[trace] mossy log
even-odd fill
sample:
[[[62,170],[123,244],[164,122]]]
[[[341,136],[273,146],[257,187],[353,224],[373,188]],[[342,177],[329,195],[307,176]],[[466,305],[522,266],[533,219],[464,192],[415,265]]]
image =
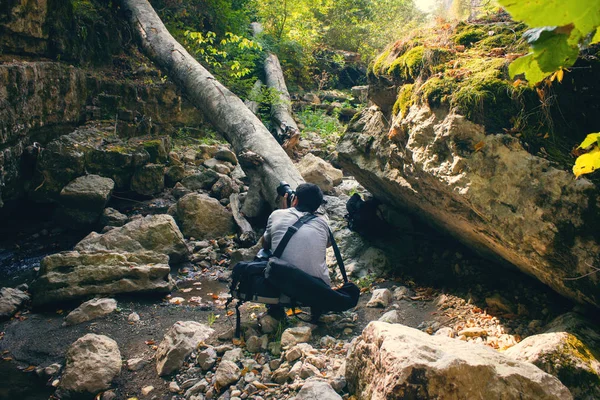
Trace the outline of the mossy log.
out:
[[[294,187],[304,181],[285,152],[257,117],[244,105],[243,101],[219,82],[188,53],[171,35],[147,0],[122,0],[122,5],[146,55],[159,65],[178,86],[183,89],[193,104],[207,116],[214,126],[232,145],[239,158],[244,159],[244,154],[253,156],[262,162],[243,165],[252,182],[251,190],[258,191],[265,200],[274,208],[276,207],[276,188],[282,179]]]
[[[274,54],[270,53],[265,60],[264,67],[266,82],[267,87],[277,90],[279,97],[278,101],[274,102],[271,107],[271,116],[278,140],[283,143],[286,141],[299,134],[299,129],[292,115],[291,104],[291,99],[285,81],[278,57]]]

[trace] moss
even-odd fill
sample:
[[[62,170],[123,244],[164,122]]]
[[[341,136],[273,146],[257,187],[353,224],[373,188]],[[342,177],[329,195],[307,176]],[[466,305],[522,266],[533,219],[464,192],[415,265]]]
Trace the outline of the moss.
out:
[[[414,96],[413,98],[414,90],[414,84],[404,84],[400,90],[396,101],[393,107],[393,115],[398,115],[399,111],[401,113],[400,116],[402,118],[407,115],[408,110],[414,103]]]
[[[444,104],[449,104],[449,97],[456,89],[457,83],[455,79],[448,77],[433,77],[428,80],[419,88],[418,93],[422,99],[423,99],[428,103],[430,107],[438,107]]]
[[[377,57],[373,63],[372,67],[370,69],[376,77],[382,74],[382,70],[391,52],[391,48],[382,53]]]
[[[454,43],[459,45],[463,45],[468,47],[477,42],[483,39],[487,34],[483,29],[475,25],[462,23],[457,26],[456,33],[453,38]]]
[[[124,154],[126,154],[130,152],[130,149],[127,148],[123,146],[115,145],[117,146],[111,146],[107,148],[108,151],[113,152]]]
[[[423,58],[425,50],[424,46],[416,46],[409,50],[392,62],[388,68],[387,73],[400,78],[406,81],[415,79],[421,71],[423,67]]]

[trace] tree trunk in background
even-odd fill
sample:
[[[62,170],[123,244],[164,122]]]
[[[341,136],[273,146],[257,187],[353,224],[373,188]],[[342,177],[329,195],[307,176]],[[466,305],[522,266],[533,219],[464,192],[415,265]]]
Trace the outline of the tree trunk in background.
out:
[[[261,90],[263,84],[261,80],[257,80],[253,86],[248,96],[249,99],[248,99],[244,101],[244,103],[247,107],[253,114],[257,115],[259,108],[259,102],[250,99],[257,99],[260,94]]]
[[[279,101],[275,102],[271,107],[271,115],[278,139],[283,145],[287,152],[291,148],[290,144],[299,140],[299,129],[292,115],[291,106],[291,101],[289,93],[287,89],[279,60],[275,54],[270,53],[266,58],[264,68],[267,87],[277,90],[279,94]]]
[[[166,71],[170,79],[180,86],[194,105],[203,112],[216,128],[232,145],[246,174],[251,178],[252,184],[251,190],[257,191],[273,208],[277,208],[276,197],[276,188],[281,180],[285,180],[294,188],[304,181],[285,152],[261,122],[244,104],[239,98],[220,83],[187,52],[171,35],[147,0],[121,0],[131,24],[138,36],[145,54]]]

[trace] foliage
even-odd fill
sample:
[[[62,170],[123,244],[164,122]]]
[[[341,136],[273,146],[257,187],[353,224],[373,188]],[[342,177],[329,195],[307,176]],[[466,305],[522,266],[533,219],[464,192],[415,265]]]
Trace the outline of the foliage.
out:
[[[414,103],[414,84],[406,84],[401,87],[397,99],[393,107],[393,115],[397,115],[400,111],[400,119],[407,115],[408,110]]]
[[[596,170],[600,169],[600,133],[593,133],[587,135],[586,139],[580,144],[579,149],[584,149],[592,148],[589,152],[581,155],[577,158],[574,166],[573,167],[573,172],[576,177],[594,172]]]
[[[555,0],[543,0],[528,2],[516,0],[499,0],[500,4],[517,20],[522,21],[532,28],[526,33],[526,37],[531,47],[530,53],[514,61],[509,68],[511,77],[522,74],[532,84],[542,81],[545,77],[558,70],[563,70],[572,66],[575,62],[579,53],[579,47],[600,41],[600,0],[573,0],[566,2]]]
[[[312,110],[308,108],[299,112],[296,116],[298,120],[304,127],[304,132],[315,132],[329,144],[337,141],[343,129],[343,124],[341,124],[336,114],[332,115],[327,115],[326,111],[319,109]]]

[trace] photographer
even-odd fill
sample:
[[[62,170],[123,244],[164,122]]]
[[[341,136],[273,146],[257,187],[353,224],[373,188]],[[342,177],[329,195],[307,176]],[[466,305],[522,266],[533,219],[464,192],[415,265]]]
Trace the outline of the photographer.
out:
[[[283,252],[281,258],[307,273],[322,280],[331,287],[331,283],[325,259],[326,253],[326,248],[330,246],[329,239],[329,229],[327,219],[323,214],[309,221],[293,236]],[[262,238],[264,250],[272,250],[276,248],[290,226],[303,216],[310,213],[315,214],[323,202],[323,194],[320,188],[316,185],[308,183],[299,184],[291,200],[291,208],[288,196],[292,193],[289,189],[283,197],[282,209],[273,211],[269,217],[265,233]],[[271,306],[268,313],[277,318],[282,317],[283,311],[280,307]],[[311,308],[312,319],[316,320],[321,314],[319,310]]]

